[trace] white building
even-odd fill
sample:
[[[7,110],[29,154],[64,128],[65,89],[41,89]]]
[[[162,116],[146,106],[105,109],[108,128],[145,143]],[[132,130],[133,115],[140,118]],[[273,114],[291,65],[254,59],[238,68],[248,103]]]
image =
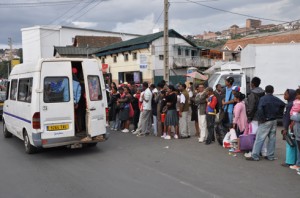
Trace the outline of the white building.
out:
[[[73,44],[75,36],[79,35],[82,36],[112,36],[121,37],[123,41],[135,38],[141,35],[107,31],[99,30],[86,29],[80,28],[63,26],[51,25],[45,26],[37,26],[26,28],[21,29],[22,34],[23,62],[36,62],[40,58],[44,58],[53,57],[54,46],[69,46]]]

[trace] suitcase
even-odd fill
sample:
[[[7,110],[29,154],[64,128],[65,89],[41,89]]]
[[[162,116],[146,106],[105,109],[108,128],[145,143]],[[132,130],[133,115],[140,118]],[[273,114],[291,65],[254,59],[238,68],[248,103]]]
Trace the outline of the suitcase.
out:
[[[247,135],[241,135],[239,136],[240,140],[240,150],[245,151],[252,151],[256,136],[255,134],[249,134]]]

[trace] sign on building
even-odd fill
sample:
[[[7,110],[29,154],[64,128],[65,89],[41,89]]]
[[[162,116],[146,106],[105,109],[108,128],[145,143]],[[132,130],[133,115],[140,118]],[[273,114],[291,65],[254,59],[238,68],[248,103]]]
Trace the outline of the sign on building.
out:
[[[147,61],[147,56],[143,54],[140,54],[140,70],[146,70],[148,68]]]

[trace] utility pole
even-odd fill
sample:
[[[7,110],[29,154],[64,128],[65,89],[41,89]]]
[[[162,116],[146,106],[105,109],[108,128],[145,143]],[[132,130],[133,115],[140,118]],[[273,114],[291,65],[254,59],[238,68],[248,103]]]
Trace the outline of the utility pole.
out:
[[[169,49],[169,34],[168,22],[169,24],[168,18],[168,14],[169,4],[168,0],[164,0],[164,79],[168,84],[169,82]]]
[[[11,70],[12,64],[12,58],[13,60],[12,51],[12,40],[9,36],[8,40],[8,44],[10,48],[10,52],[8,64],[8,73],[7,78],[9,78],[10,68]]]

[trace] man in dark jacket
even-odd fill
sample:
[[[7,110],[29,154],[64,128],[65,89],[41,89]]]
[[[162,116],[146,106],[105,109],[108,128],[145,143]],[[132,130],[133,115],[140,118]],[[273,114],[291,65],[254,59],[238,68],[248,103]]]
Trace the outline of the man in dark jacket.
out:
[[[253,148],[251,157],[246,157],[247,160],[258,161],[263,144],[267,136],[269,137],[267,154],[266,159],[271,160],[271,161],[275,159],[274,155],[275,153],[276,134],[277,124],[277,116],[280,109],[284,107],[285,103],[278,98],[274,96],[273,95],[274,90],[273,86],[269,85],[265,88],[266,95],[260,98],[257,113],[259,122],[260,122],[257,132],[256,137]]]
[[[248,122],[251,122],[252,120],[257,121],[257,118],[256,113],[259,101],[260,98],[265,95],[265,93],[263,89],[259,87],[259,86],[261,82],[260,78],[256,77],[254,77],[251,81],[251,92],[248,96],[247,102],[247,112]]]

